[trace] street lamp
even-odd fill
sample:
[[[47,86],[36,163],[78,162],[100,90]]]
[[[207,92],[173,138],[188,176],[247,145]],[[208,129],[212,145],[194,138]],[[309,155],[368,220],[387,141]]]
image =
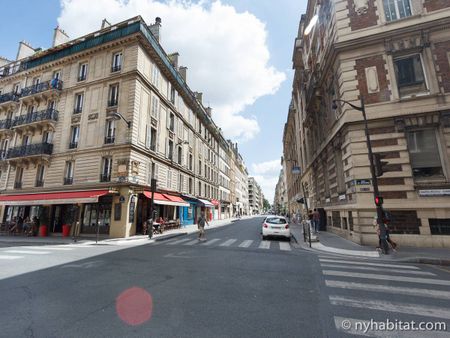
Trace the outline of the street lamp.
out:
[[[383,220],[383,211],[382,206],[383,200],[379,193],[378,183],[376,174],[372,149],[365,108],[363,95],[360,99],[361,106],[357,106],[347,101],[343,100],[335,99],[332,104],[332,109],[334,110],[338,109],[337,102],[341,102],[350,106],[354,109],[362,112],[365,128],[366,141],[368,150],[369,161],[372,180],[373,189],[374,201],[376,205],[377,217],[377,222],[379,226],[380,230],[380,237],[382,240],[382,248],[384,253],[388,254],[388,247],[386,239],[386,229]]]
[[[118,120],[122,119],[125,123],[127,123],[128,128],[132,127],[131,126],[131,121],[126,120],[122,114],[118,112],[115,112],[111,114],[111,118],[112,116],[114,120]]]

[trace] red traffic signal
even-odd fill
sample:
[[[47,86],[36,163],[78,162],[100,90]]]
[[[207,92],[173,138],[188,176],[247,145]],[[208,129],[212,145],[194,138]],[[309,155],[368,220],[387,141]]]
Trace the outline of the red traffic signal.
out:
[[[375,198],[375,202],[376,206],[382,206],[383,202],[383,197],[379,196],[376,196]]]

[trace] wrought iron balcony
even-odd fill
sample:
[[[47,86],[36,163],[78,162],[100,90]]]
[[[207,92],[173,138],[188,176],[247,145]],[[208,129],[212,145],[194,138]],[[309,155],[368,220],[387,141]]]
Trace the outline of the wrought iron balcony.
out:
[[[18,94],[14,92],[9,92],[11,93],[7,93],[0,95],[0,104],[11,101],[18,101],[19,97],[19,95]]]
[[[73,113],[74,114],[78,114],[82,112],[82,107],[75,107]]]
[[[115,136],[106,136],[104,142],[106,144],[111,144],[115,142]]]
[[[0,161],[8,159],[7,158],[7,150],[0,150]]]
[[[64,185],[72,185],[73,183],[73,177],[65,177],[64,180]]]
[[[101,174],[100,177],[100,182],[110,182],[111,178],[111,175],[109,174]]]
[[[110,99],[112,100],[108,100],[108,107],[114,107],[118,105],[118,99]]]
[[[0,123],[0,130],[6,129],[10,129],[12,126],[12,120],[10,119],[4,119],[6,120],[1,120]]]
[[[116,66],[112,66],[111,71],[112,72],[116,72],[121,70],[121,65],[114,65]]]
[[[58,111],[54,109],[47,109],[45,110],[39,111],[20,116],[15,117],[15,118],[12,124],[13,127],[44,121],[52,121],[56,122],[58,119]]]
[[[62,80],[56,79],[54,79],[34,85],[29,86],[22,89],[20,97],[25,97],[31,95],[32,95],[53,89],[56,90],[62,90],[63,84]]]
[[[36,180],[35,185],[35,187],[43,187],[44,185],[44,181],[42,180]]]
[[[77,140],[76,142],[70,142],[69,145],[69,149],[76,149],[78,145],[78,144]]]
[[[39,155],[51,155],[53,150],[53,144],[47,143],[40,143],[36,144],[32,144],[15,147],[8,150],[7,155],[7,159],[32,156]]]
[[[80,76],[79,75],[78,80],[79,82],[82,81],[86,80],[86,75],[85,74]]]
[[[16,181],[18,182],[14,182],[14,189],[21,189],[22,187],[22,182],[20,181]]]

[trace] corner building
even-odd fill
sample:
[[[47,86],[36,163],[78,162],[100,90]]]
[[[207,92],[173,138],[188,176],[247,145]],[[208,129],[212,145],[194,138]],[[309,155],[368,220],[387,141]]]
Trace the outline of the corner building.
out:
[[[154,202],[157,215],[182,225],[195,223],[200,212],[204,211],[209,219],[220,218],[219,173],[219,148],[229,146],[211,117],[211,109],[202,105],[202,94],[192,92],[186,83],[187,69],[178,65],[178,53],[167,55],[159,43],[161,23],[159,17],[153,25],[147,25],[140,16],[111,26],[103,26],[101,30],[70,41],[63,31],[56,28],[53,47],[46,50],[37,50],[21,42],[17,61],[0,60],[0,188],[1,220],[8,223],[14,217],[39,216],[42,210],[47,210],[49,217],[47,221],[50,232],[59,233],[63,224],[80,222],[80,233],[85,234],[100,232],[113,237],[126,237],[141,232],[143,223],[150,213],[150,184],[152,177],[158,181]],[[230,214],[228,206],[223,209],[226,216]],[[229,202],[229,195],[223,196],[222,201]],[[223,168],[222,177],[229,172]]]
[[[450,2],[437,0],[349,0],[321,1],[309,0],[306,14],[302,16],[294,48],[293,63],[295,71],[292,101],[285,137],[285,158],[297,161],[302,169],[300,176],[289,173],[287,177],[289,200],[303,195],[302,184],[305,188],[310,207],[319,209],[322,216],[322,227],[358,243],[376,245],[377,236],[372,225],[375,209],[369,163],[362,114],[347,104],[339,103],[337,111],[332,109],[332,100],[341,99],[360,107],[360,98],[364,99],[373,151],[386,161],[383,175],[379,178],[380,194],[384,199],[384,208],[392,213],[391,234],[400,245],[450,247],[450,18]]]

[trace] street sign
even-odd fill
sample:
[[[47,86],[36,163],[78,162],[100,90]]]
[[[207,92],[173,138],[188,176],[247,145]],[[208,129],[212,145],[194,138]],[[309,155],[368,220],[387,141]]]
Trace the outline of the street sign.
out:
[[[292,169],[292,174],[300,174],[301,172],[301,168],[298,166],[294,166]]]
[[[122,194],[119,198],[119,202],[122,203],[126,202],[125,201],[125,198]]]

